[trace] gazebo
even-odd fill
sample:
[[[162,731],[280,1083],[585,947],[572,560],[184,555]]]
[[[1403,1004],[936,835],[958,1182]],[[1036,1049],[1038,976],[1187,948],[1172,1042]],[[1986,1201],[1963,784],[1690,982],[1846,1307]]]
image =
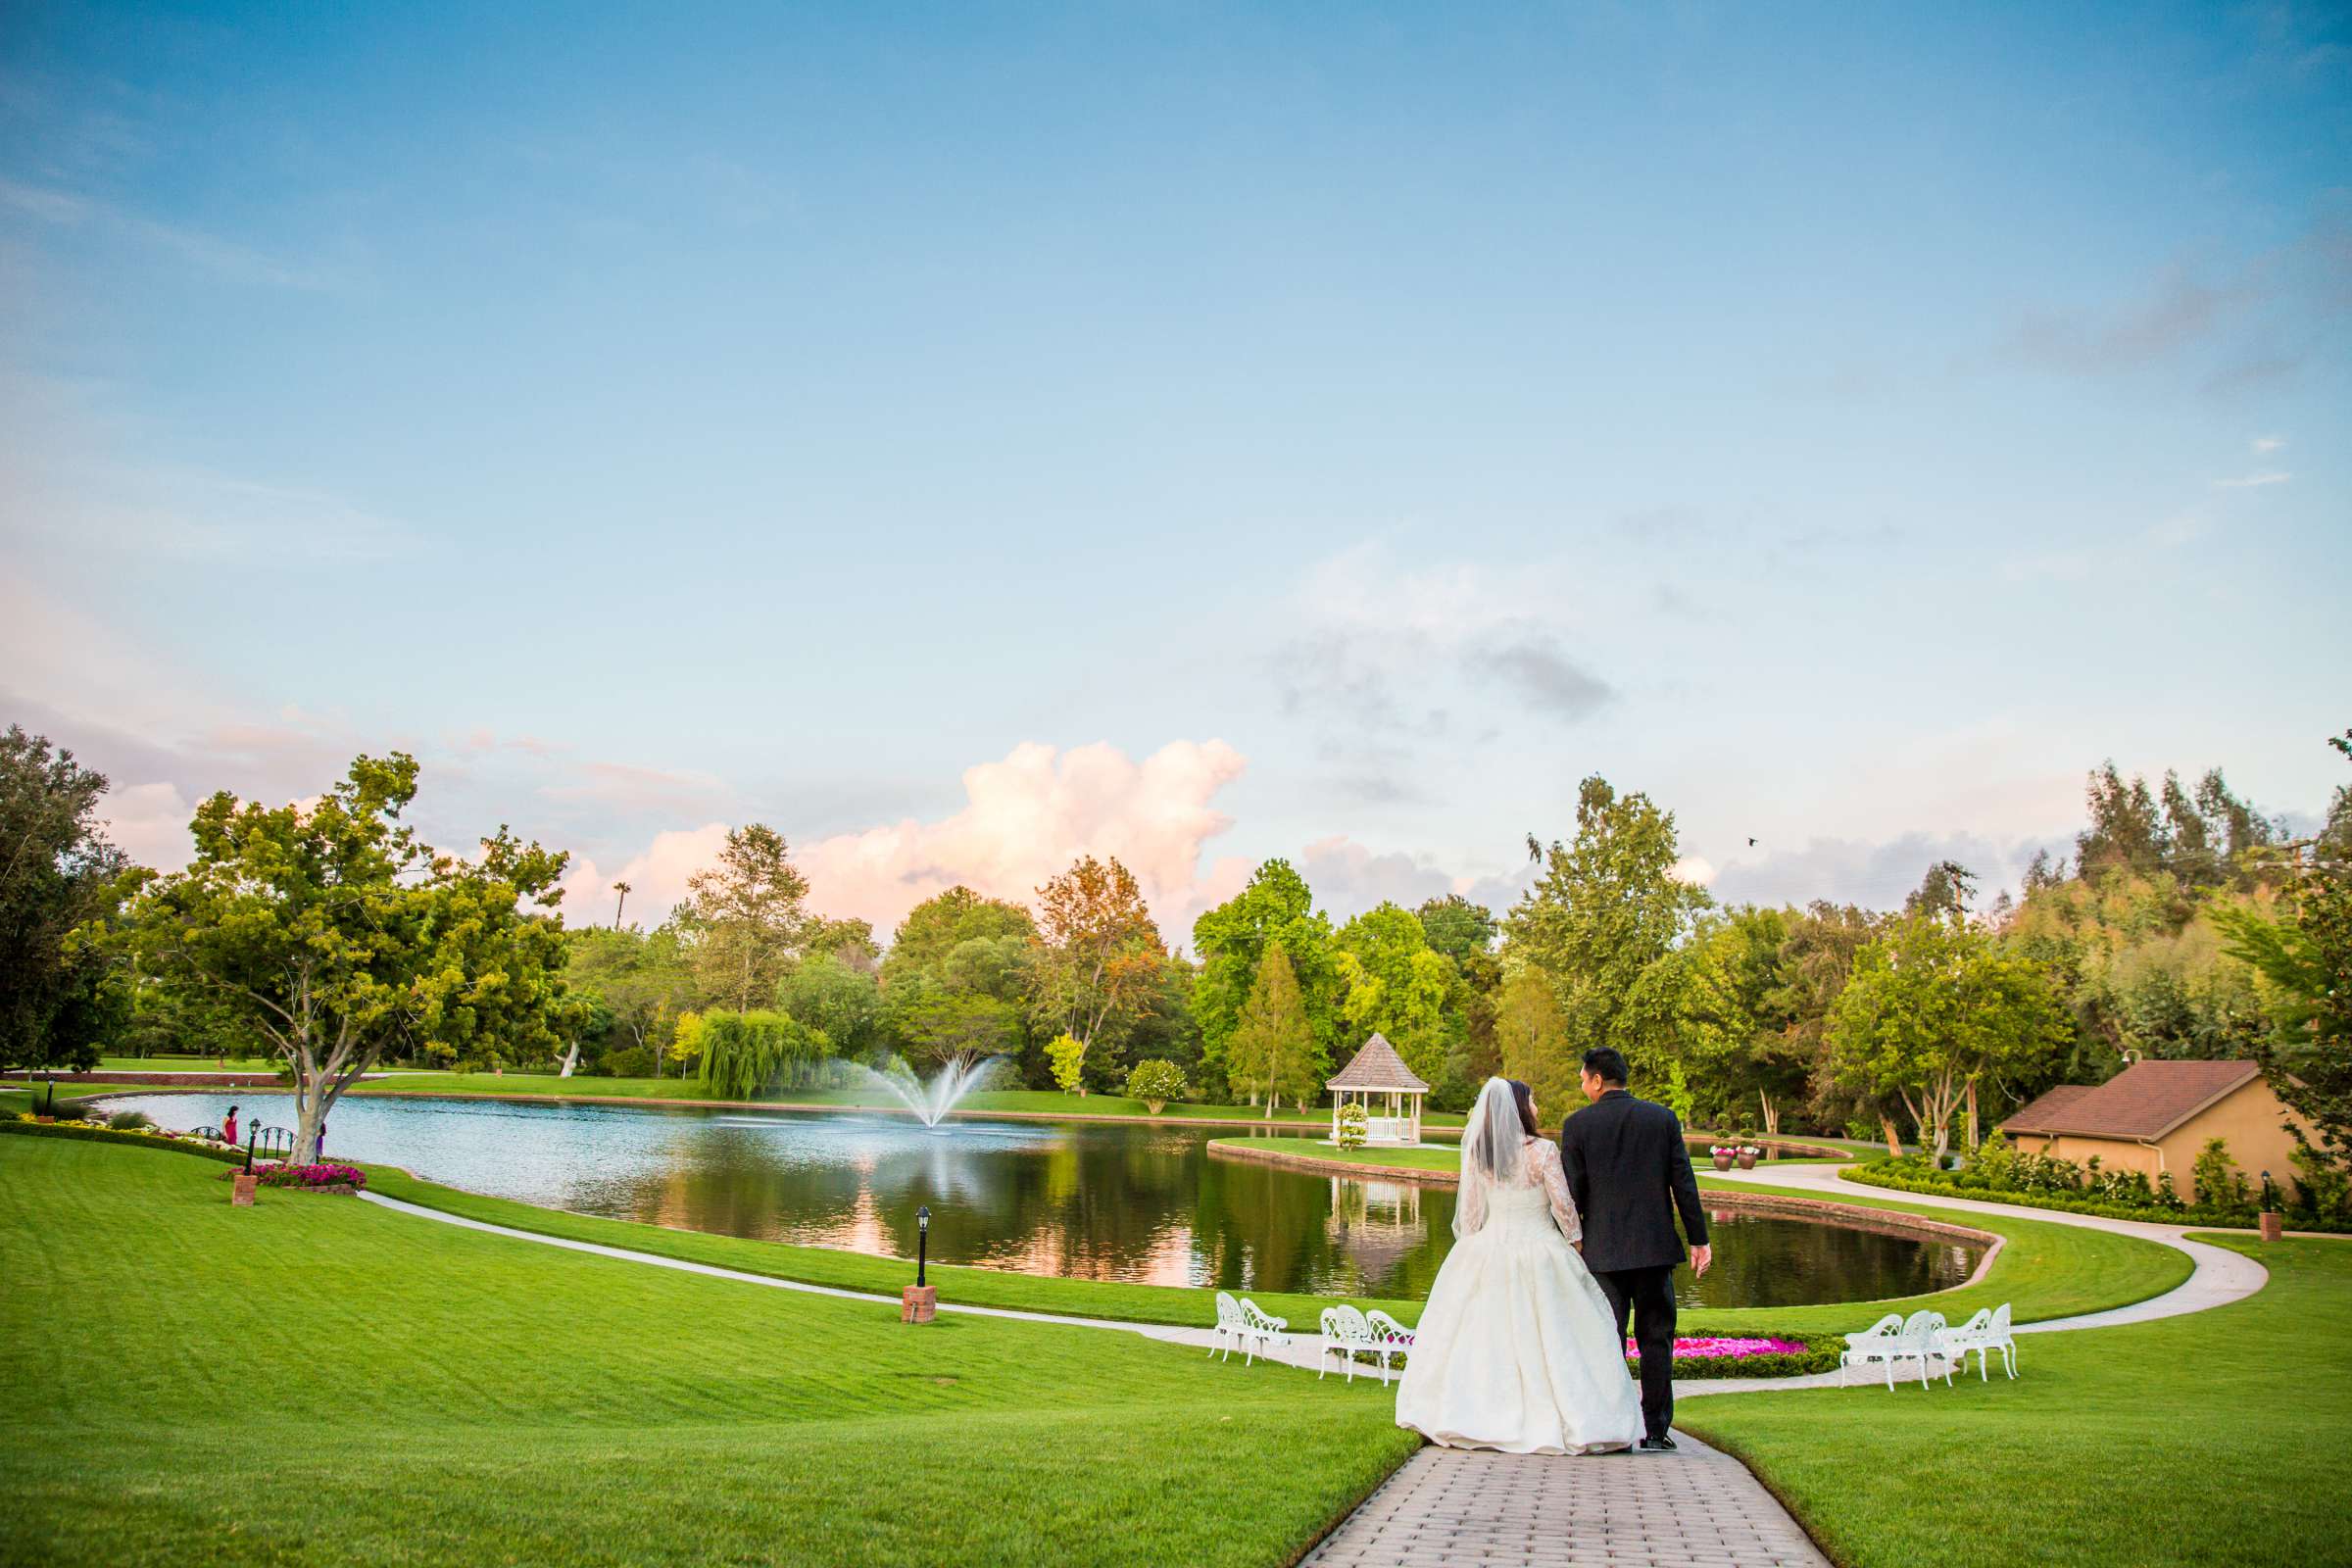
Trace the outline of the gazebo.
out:
[[[1422,1102],[1430,1087],[1415,1075],[1384,1036],[1374,1033],[1363,1045],[1350,1062],[1325,1085],[1334,1094],[1332,1138],[1338,1140],[1341,1109],[1353,1099],[1364,1105],[1367,1117],[1367,1144],[1378,1146],[1413,1146],[1419,1143]]]

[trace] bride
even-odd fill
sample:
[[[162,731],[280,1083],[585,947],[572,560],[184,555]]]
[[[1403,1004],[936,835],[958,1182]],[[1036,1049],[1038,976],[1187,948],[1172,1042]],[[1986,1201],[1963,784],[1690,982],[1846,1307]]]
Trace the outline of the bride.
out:
[[[1417,1327],[1396,1400],[1396,1421],[1441,1445],[1526,1453],[1584,1453],[1630,1448],[1643,1433],[1640,1404],[1608,1301],[1573,1245],[1583,1234],[1554,1144],[1539,1135],[1528,1086],[1494,1077],[1486,1083],[1464,1130],[1453,1248],[1444,1262]]]

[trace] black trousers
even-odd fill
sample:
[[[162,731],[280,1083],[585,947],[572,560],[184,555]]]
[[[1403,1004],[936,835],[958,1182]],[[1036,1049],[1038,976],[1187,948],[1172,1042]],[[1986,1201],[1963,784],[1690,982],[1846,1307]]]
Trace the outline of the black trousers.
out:
[[[1668,1435],[1673,1415],[1672,1357],[1677,1319],[1677,1307],[1672,1286],[1675,1264],[1598,1273],[1594,1275],[1612,1308],[1620,1342],[1625,1338],[1630,1314],[1640,1362],[1640,1378],[1645,1434],[1654,1438]]]

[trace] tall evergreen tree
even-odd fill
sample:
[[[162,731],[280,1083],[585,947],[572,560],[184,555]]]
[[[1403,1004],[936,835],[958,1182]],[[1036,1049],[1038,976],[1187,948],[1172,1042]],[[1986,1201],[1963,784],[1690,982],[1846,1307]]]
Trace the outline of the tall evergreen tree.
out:
[[[1268,1121],[1281,1099],[1289,1098],[1301,1106],[1320,1090],[1316,1043],[1296,974],[1283,946],[1277,941],[1267,947],[1228,1045],[1226,1069],[1236,1085],[1245,1086],[1253,1100],[1262,1095]]]

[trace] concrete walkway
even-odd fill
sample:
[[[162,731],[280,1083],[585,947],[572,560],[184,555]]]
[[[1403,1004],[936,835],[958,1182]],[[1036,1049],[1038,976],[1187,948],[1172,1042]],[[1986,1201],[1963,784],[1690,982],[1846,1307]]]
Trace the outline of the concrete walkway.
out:
[[[1682,1451],[1672,1455],[1533,1456],[1424,1446],[1303,1559],[1319,1568],[1409,1568],[1455,1563],[1750,1568],[1781,1564],[1818,1568],[1828,1562],[1770,1493],[1739,1462],[1678,1432]],[[1907,1204],[2027,1218],[2139,1237],[2185,1251],[2195,1263],[2190,1279],[2162,1296],[2111,1310],[2017,1326],[2019,1335],[2117,1326],[2210,1309],[2249,1297],[2268,1280],[2262,1265],[2233,1251],[2185,1239],[2187,1228],[1888,1192],[1885,1196]],[[897,1298],[812,1285],[491,1224],[365,1192],[363,1200],[408,1215],[546,1246],[763,1287],[891,1305]],[[1211,1329],[1129,1323],[941,1301],[939,1311],[1119,1332],[1202,1349],[1214,1343]],[[1808,1165],[1717,1174],[1745,1183],[1844,1200],[1883,1191],[1838,1180],[1838,1167]],[[1687,1380],[1676,1383],[1676,1398],[1836,1386],[1837,1373],[1796,1378]],[[1293,1325],[1293,1342],[1273,1357],[1297,1368],[1316,1365],[1314,1325]]]

